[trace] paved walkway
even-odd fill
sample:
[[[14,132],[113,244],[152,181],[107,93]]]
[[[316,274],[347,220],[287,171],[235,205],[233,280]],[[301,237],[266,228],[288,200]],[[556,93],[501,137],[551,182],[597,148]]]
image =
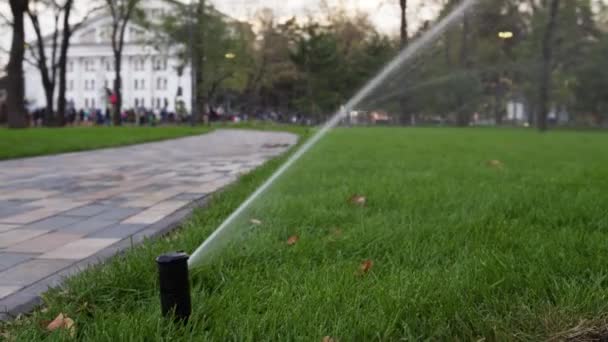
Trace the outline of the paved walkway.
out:
[[[150,236],[155,236],[168,230],[189,213],[197,201],[237,179],[239,175],[260,165],[270,158],[278,155],[296,142],[297,137],[291,134],[232,130],[222,130],[205,135],[161,142],[119,148],[0,162],[0,319],[31,309],[39,301],[38,295],[49,287],[58,285],[65,276],[72,274],[92,263],[98,262]]]

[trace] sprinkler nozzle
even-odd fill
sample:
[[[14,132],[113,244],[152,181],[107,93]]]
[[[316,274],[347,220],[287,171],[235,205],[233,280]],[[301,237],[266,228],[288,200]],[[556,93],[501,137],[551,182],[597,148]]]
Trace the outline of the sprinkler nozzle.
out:
[[[164,317],[174,317],[176,321],[187,322],[191,313],[191,301],[188,264],[189,255],[182,252],[175,252],[162,255],[156,258],[158,269],[160,289],[161,305],[161,312]]]

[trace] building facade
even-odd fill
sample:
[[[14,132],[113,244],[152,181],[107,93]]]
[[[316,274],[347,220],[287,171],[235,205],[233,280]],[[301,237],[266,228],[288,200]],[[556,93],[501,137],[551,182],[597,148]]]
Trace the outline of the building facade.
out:
[[[184,48],[172,46],[157,46],[155,37],[157,33],[148,31],[134,23],[130,23],[126,29],[121,71],[122,85],[123,110],[133,109],[137,110],[141,109],[171,112],[181,114],[189,113],[191,105],[191,70],[177,55]],[[101,15],[88,21],[73,35],[68,55],[66,100],[75,110],[104,110],[110,106],[110,97],[108,91],[112,92],[115,76],[113,51],[111,45],[111,28],[112,20],[109,15]],[[39,69],[32,65],[25,65],[26,99],[30,110],[44,107],[46,103]],[[142,2],[148,20],[155,20],[175,9],[173,5],[161,0],[147,0]]]

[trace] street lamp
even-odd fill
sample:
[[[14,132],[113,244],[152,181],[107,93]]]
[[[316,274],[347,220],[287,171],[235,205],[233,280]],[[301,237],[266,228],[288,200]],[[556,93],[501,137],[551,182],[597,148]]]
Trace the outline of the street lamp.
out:
[[[507,40],[508,39],[512,39],[514,37],[514,33],[510,31],[502,31],[498,33],[498,37],[501,39]]]
[[[226,59],[232,59],[236,58],[236,55],[234,53],[230,52],[228,53],[226,53],[225,56]]]

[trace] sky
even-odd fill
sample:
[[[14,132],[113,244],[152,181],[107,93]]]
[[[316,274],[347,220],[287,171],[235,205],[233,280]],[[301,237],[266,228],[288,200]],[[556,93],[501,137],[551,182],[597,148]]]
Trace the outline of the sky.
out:
[[[307,17],[321,15],[321,1],[330,6],[341,6],[352,12],[361,11],[369,14],[373,22],[381,32],[397,35],[400,24],[399,8],[397,0],[209,0],[220,11],[241,20],[251,20],[259,10],[269,8],[273,10],[278,18],[289,18],[295,16]],[[437,10],[434,6],[424,5],[424,0],[410,0],[409,20],[413,26],[433,18]],[[9,49],[11,36],[10,28],[6,26],[0,26],[0,48],[5,51]],[[84,13],[86,6],[92,2],[87,0],[76,0],[77,12]],[[6,1],[0,1],[0,9],[1,13],[9,13]],[[5,53],[0,52],[0,65],[6,63],[7,59]],[[26,33],[29,39],[34,38],[30,27]]]

